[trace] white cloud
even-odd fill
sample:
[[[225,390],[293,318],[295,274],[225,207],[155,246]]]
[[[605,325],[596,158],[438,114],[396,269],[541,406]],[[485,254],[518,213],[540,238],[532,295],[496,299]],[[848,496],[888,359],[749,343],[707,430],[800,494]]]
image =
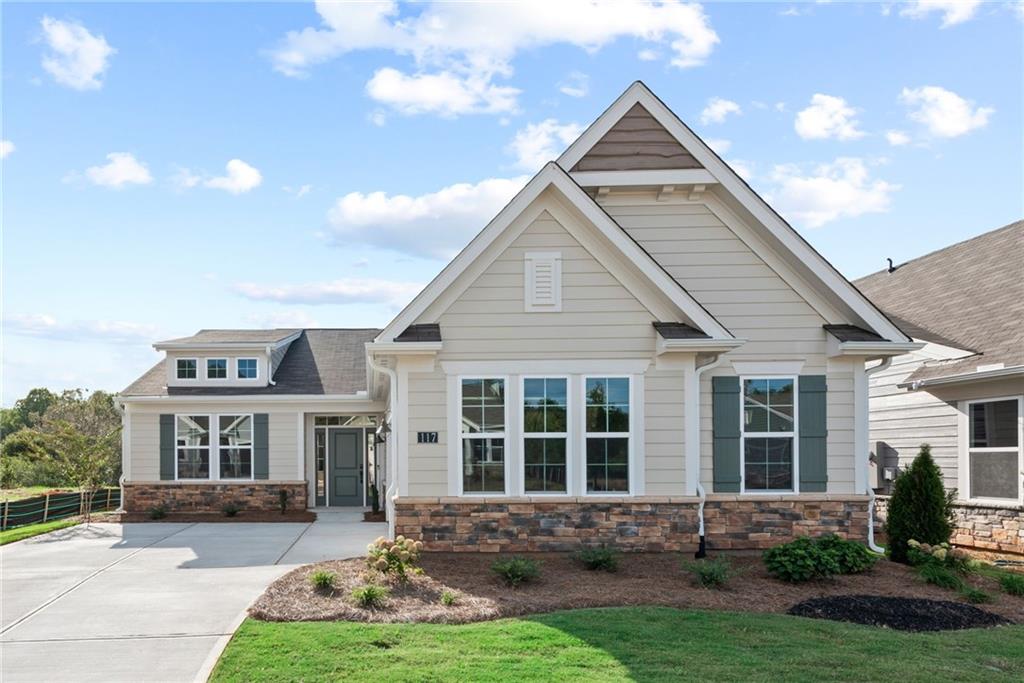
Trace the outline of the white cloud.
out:
[[[576,71],[572,71],[568,76],[560,85],[559,90],[564,94],[569,96],[578,98],[586,96],[589,90],[589,78],[586,74]]]
[[[508,147],[508,151],[516,156],[516,165],[526,170],[537,171],[547,162],[555,158],[584,131],[584,127],[574,123],[561,124],[553,117],[539,123],[529,124],[524,128],[519,130]]]
[[[221,189],[236,195],[247,192],[259,186],[262,182],[262,176],[259,170],[239,159],[233,159],[226,163],[226,175],[207,179],[203,184],[208,188]]]
[[[387,113],[382,109],[376,109],[367,115],[368,120],[375,126],[382,127],[387,124]]]
[[[158,329],[153,325],[119,321],[90,320],[67,322],[62,322],[53,316],[46,314],[18,314],[5,317],[3,322],[5,331],[15,335],[81,343],[86,342],[99,342],[133,344],[152,342],[157,338]]]
[[[637,54],[637,58],[642,61],[655,61],[660,58],[660,54],[656,50],[650,49],[641,49]]]
[[[190,189],[200,184],[202,180],[202,178],[187,168],[179,167],[176,173],[172,176],[171,181],[174,186],[180,189]]]
[[[816,228],[838,219],[857,216],[867,213],[883,213],[889,210],[891,195],[900,187],[882,180],[871,178],[867,164],[860,158],[840,157],[831,163],[821,164],[809,174],[794,165],[776,166],[772,174],[773,190],[765,195],[768,200],[780,213],[796,223],[811,228]]]
[[[924,18],[933,13],[942,13],[942,19],[941,28],[947,28],[972,19],[981,4],[981,0],[914,0],[900,10],[900,15],[918,19]]]
[[[857,110],[848,104],[844,98],[817,93],[813,95],[809,106],[798,113],[793,126],[802,139],[824,139],[833,138],[844,141],[862,137],[866,134],[858,129],[859,121],[855,118]]]
[[[886,139],[889,144],[893,146],[901,146],[909,144],[911,140],[910,136],[905,132],[897,130],[888,130],[885,134]]]
[[[109,45],[102,35],[97,36],[92,34],[81,24],[63,21],[44,16],[41,22],[44,39],[50,51],[42,57],[42,66],[59,83],[77,90],[94,90],[102,87],[102,77],[109,65],[109,58],[118,51]]]
[[[299,199],[309,193],[312,189],[312,184],[305,184],[298,187],[287,186],[283,186],[282,190],[288,194],[293,195],[295,199]]]
[[[119,189],[131,184],[150,184],[153,179],[147,167],[136,159],[131,153],[123,152],[116,152],[105,155],[108,163],[104,165],[86,168],[85,175],[89,181],[96,185]]]
[[[976,107],[973,101],[967,100],[953,92],[937,86],[925,86],[917,88],[903,88],[899,100],[911,110],[908,115],[910,119],[923,125],[932,136],[947,138],[957,137],[987,125],[989,117],[995,110],[989,107]]]
[[[0,141],[0,159],[5,158],[15,151],[16,148],[13,142],[9,140],[4,139]]]
[[[528,176],[507,179],[495,178],[481,181],[475,184],[459,183],[420,196],[392,195],[379,191],[370,193],[352,192],[338,199],[327,215],[333,241],[341,245],[364,244],[414,255],[440,259],[449,259],[480,231],[525,184]]]
[[[717,97],[709,99],[707,105],[701,113],[700,118],[701,123],[706,125],[710,123],[722,123],[730,114],[734,114],[738,115],[742,113],[741,107],[735,102],[725,99]]]
[[[722,139],[710,138],[703,141],[717,154],[721,156],[727,153],[731,146],[732,142],[727,139]]]
[[[646,42],[645,53],[655,46],[668,49],[672,66],[686,68],[704,64],[719,40],[700,4],[669,0],[656,4],[610,3],[587,0],[534,0],[518,3],[434,3],[423,6],[401,5],[395,2],[346,3],[316,2],[322,26],[288,32],[270,56],[276,70],[296,78],[307,75],[311,67],[357,50],[386,50],[411,58],[416,68],[411,73],[390,67],[378,71],[366,88],[372,98],[405,113],[434,113],[451,116],[469,113],[515,111],[518,89],[494,84],[495,79],[512,77],[511,62],[519,51],[557,44],[568,44],[593,52],[623,37]],[[442,99],[452,95],[459,101],[449,107]]]
[[[304,283],[297,285],[270,286],[251,283],[238,283],[232,288],[241,295],[253,300],[295,304],[337,304],[380,303],[402,306],[412,299],[424,286],[419,283],[401,282],[377,279],[346,278],[332,281]]]

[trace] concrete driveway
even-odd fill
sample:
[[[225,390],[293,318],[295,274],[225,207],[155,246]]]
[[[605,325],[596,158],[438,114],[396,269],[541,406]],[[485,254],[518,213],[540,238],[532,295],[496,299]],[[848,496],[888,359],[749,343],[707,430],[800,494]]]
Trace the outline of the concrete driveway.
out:
[[[170,682],[204,680],[247,608],[273,580],[298,565],[325,559],[363,555],[367,543],[386,532],[386,525],[362,523],[360,511],[320,513],[317,523],[98,524],[70,528],[3,547],[0,551],[2,566],[2,614],[0,618],[0,678],[6,683],[21,681],[145,681]]]

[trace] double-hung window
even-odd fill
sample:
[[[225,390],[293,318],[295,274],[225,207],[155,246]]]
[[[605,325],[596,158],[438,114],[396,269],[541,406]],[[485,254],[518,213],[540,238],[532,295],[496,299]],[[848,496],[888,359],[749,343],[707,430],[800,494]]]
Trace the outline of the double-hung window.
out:
[[[744,492],[793,492],[797,491],[795,465],[797,420],[796,415],[796,378],[744,378],[742,384],[741,452],[743,460],[742,475]]]
[[[197,379],[197,360],[193,358],[186,359],[182,358],[176,359],[176,379]]]
[[[256,358],[239,358],[236,362],[236,371],[237,379],[257,379],[258,375],[258,362]]]
[[[228,480],[253,478],[253,415],[177,415],[175,419],[176,469],[176,479],[201,479]],[[216,429],[216,436],[212,439],[211,432]]]
[[[228,362],[226,358],[212,358],[206,360],[206,375],[207,379],[227,379],[227,366]]]
[[[461,465],[463,493],[505,493],[505,478],[506,384],[504,378],[463,378],[461,382],[460,400],[461,416]]]
[[[1022,399],[1018,398],[967,402],[968,434],[967,466],[970,498],[1018,502],[1021,497],[1022,464],[1021,459],[1021,407]]]
[[[524,493],[567,493],[567,378],[527,378],[523,379],[523,408],[522,419],[523,439]]]
[[[218,449],[219,461],[219,479],[252,479],[253,437],[253,421],[251,415],[218,415],[219,433]]]
[[[626,377],[586,377],[585,382],[585,476],[587,493],[628,493],[630,489],[629,474],[630,439],[630,380]]]
[[[210,451],[211,447],[210,430],[211,417],[207,415],[178,415],[175,420],[176,466],[176,479],[210,479]]]

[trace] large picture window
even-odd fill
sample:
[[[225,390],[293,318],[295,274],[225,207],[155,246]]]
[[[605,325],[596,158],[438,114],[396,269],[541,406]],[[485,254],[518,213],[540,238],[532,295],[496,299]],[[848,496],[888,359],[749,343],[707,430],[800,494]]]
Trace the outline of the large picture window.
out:
[[[176,456],[176,475],[178,479],[210,479],[210,415],[178,415],[175,420]]]
[[[185,480],[200,479],[228,480],[233,479],[253,479],[253,419],[251,415],[176,415],[175,421],[176,465],[176,478]],[[212,430],[216,430],[216,438],[211,437]]]
[[[461,455],[462,487],[463,493],[505,493],[505,421],[506,415],[505,380],[501,378],[466,378],[461,380],[460,404],[461,412]]]
[[[625,377],[611,378],[587,377],[585,382],[585,472],[587,493],[628,493],[630,488],[629,475],[630,431],[630,379]]]
[[[1020,501],[1021,471],[1020,412],[1021,398],[968,402],[968,458],[969,494],[972,499],[988,499],[1012,501]]]
[[[252,479],[253,435],[253,424],[251,415],[220,415],[218,419],[219,425],[219,479]]]
[[[795,470],[796,398],[796,378],[749,378],[743,380],[741,439],[743,492],[788,492],[797,490]]]
[[[567,397],[567,378],[523,378],[523,440],[524,492],[529,493],[567,493]]]

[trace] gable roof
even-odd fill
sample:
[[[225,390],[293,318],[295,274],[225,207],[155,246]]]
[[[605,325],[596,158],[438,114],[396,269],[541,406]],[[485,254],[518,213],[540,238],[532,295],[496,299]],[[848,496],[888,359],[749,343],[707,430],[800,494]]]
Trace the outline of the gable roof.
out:
[[[877,333],[885,340],[895,342],[908,342],[909,338],[825,259],[698,136],[640,81],[636,81],[559,157],[558,164],[564,168],[574,168],[626,114],[639,104],[703,167],[704,171],[680,170],[676,174],[706,173],[752,218],[755,225],[763,226],[767,238],[777,246],[784,257],[788,253],[801,275],[818,284],[821,291],[829,296],[852,321]]]
[[[634,240],[556,163],[549,161],[502,210],[413,300],[377,337],[376,342],[392,342],[418,318],[510,225],[544,191],[550,188],[555,190],[576,209],[628,259],[637,265],[651,284],[672,302],[693,324],[713,339],[734,340],[733,335],[673,278]]]
[[[992,365],[1002,363],[1007,367],[1024,366],[1024,221],[1017,221],[1001,228],[914,259],[896,267],[893,272],[879,271],[856,281],[857,286],[885,311],[909,323],[907,331],[917,338],[974,352],[981,355],[924,366],[914,373],[908,380],[930,379],[975,371],[978,365]]]
[[[292,342],[274,375],[275,384],[257,387],[167,387],[166,359],[162,360],[123,391],[121,396],[185,396],[246,395],[317,395],[348,396],[367,390],[367,377],[365,353],[365,344],[373,339],[381,330],[368,329],[317,329],[293,330],[301,335]]]
[[[638,102],[621,117],[573,166],[571,171],[607,171],[703,168],[701,164],[642,105]]]

